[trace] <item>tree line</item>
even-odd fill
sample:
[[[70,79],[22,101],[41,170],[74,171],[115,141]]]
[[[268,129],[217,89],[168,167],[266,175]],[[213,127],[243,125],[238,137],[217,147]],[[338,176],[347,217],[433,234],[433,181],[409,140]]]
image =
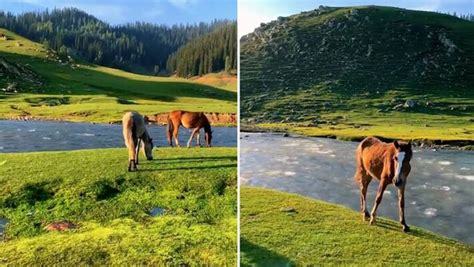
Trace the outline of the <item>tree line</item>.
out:
[[[118,68],[130,71],[151,72],[157,74],[166,70],[169,57],[181,47],[200,37],[206,36],[215,31],[220,30],[233,22],[226,20],[216,20],[210,23],[205,23],[167,26],[141,22],[131,23],[115,26],[110,25],[76,8],[66,8],[62,9],[47,10],[40,12],[28,12],[16,15],[8,12],[0,11],[0,26],[35,41],[43,44],[47,47],[60,53],[78,57],[92,63]],[[201,50],[210,49],[202,45]],[[213,70],[220,70],[214,67]]]
[[[237,69],[237,25],[235,22],[230,24],[222,26],[214,31],[203,36],[192,40],[180,48],[170,56],[167,62],[167,68],[168,72],[178,74],[176,75],[186,77],[200,75],[223,70],[227,72]]]
[[[469,21],[473,21],[474,23],[474,14],[471,14],[467,13],[463,14],[455,12],[442,12],[442,14],[445,14],[454,16],[459,18],[462,19]]]

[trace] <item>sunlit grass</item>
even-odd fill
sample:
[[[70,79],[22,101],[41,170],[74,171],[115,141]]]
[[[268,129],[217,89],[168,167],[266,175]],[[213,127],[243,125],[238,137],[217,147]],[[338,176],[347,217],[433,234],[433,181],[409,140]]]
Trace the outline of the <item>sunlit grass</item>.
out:
[[[198,264],[235,266],[237,229],[236,214],[237,207],[236,148],[211,148],[179,149],[159,148],[154,151],[154,161],[147,161],[142,157],[137,172],[127,172],[127,152],[125,148],[56,152],[44,152],[0,154],[0,217],[9,219],[4,241],[0,241],[0,264],[31,265],[77,264],[81,265],[94,264],[99,265],[162,264],[181,265]],[[79,225],[79,229],[58,233],[46,232],[43,228],[46,224],[58,220],[69,220]],[[156,217],[149,216],[150,210],[158,206],[166,211],[164,215]]]
[[[388,265],[408,265],[412,266],[437,265],[472,266],[474,262],[474,250],[460,243],[415,227],[411,227],[411,233],[403,233],[398,222],[378,217],[377,225],[369,226],[367,222],[363,222],[360,214],[344,207],[296,195],[269,190],[250,187],[242,187],[241,192],[241,258],[242,266],[270,266],[349,265],[373,266]]]

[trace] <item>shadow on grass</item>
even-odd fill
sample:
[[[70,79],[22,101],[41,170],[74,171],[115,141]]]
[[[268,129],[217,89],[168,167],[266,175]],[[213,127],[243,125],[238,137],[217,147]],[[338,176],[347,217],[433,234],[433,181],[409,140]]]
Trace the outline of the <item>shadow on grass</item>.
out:
[[[415,236],[421,238],[432,241],[434,241],[447,245],[453,245],[458,244],[455,240],[451,240],[447,238],[439,236],[435,234],[422,230],[410,226],[410,231],[405,234]],[[376,226],[379,227],[384,228],[388,230],[399,232],[402,232],[402,227],[399,223],[380,218],[377,218],[377,221]]]
[[[295,266],[289,259],[285,257],[249,241],[244,238],[240,238],[241,248],[241,266]]]
[[[169,158],[160,158],[154,159],[159,162],[180,161],[178,162],[185,161],[208,161],[212,161],[217,160],[215,161],[233,160],[237,160],[237,157],[235,156],[226,156],[222,157],[189,157]]]
[[[233,163],[235,164],[227,164],[211,166],[190,166],[180,167],[164,168],[144,169],[138,169],[139,172],[144,172],[161,171],[180,170],[196,170],[203,169],[201,170],[210,169],[228,168],[230,167],[237,168],[237,163]]]
[[[52,61],[47,61],[35,57],[4,52],[0,52],[0,55],[9,61],[25,64],[30,64],[36,73],[46,82],[42,89],[42,93],[63,95],[67,92],[68,95],[106,95],[110,97],[115,97],[118,104],[133,104],[135,100],[140,99],[172,102],[181,97],[205,98],[233,102],[237,102],[237,93],[228,91],[223,89],[207,85],[194,83],[186,81],[172,80],[140,80],[95,70],[93,64],[91,69],[83,68],[72,69],[66,66],[60,66],[56,63]],[[58,91],[58,85],[63,85],[67,84],[70,86]],[[25,91],[25,93],[31,93],[35,91]],[[34,99],[30,101],[38,101]]]

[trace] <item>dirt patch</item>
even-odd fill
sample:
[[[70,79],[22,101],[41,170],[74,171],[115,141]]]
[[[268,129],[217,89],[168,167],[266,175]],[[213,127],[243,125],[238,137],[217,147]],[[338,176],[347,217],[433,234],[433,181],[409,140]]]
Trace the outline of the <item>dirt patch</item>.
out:
[[[72,229],[76,229],[79,228],[78,225],[68,221],[57,221],[59,222],[54,222],[49,224],[44,227],[44,230],[49,231],[64,231]]]
[[[211,123],[212,124],[236,124],[237,122],[237,115],[232,113],[224,113],[212,112],[210,113],[204,113]],[[158,124],[162,125],[166,125],[168,116],[169,113],[158,113],[154,115],[145,116],[146,118],[149,122]]]
[[[199,77],[194,77],[189,80],[199,83],[213,86],[222,87],[238,84],[237,83],[237,76],[233,75],[225,74],[222,74],[218,75],[207,75]]]

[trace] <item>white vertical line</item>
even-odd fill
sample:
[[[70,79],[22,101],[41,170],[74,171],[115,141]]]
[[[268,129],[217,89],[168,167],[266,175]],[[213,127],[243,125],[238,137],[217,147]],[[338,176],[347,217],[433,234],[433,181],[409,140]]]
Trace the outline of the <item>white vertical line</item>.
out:
[[[239,1],[235,0],[237,3],[237,267],[241,266],[240,265],[240,208],[240,52],[239,17]]]

